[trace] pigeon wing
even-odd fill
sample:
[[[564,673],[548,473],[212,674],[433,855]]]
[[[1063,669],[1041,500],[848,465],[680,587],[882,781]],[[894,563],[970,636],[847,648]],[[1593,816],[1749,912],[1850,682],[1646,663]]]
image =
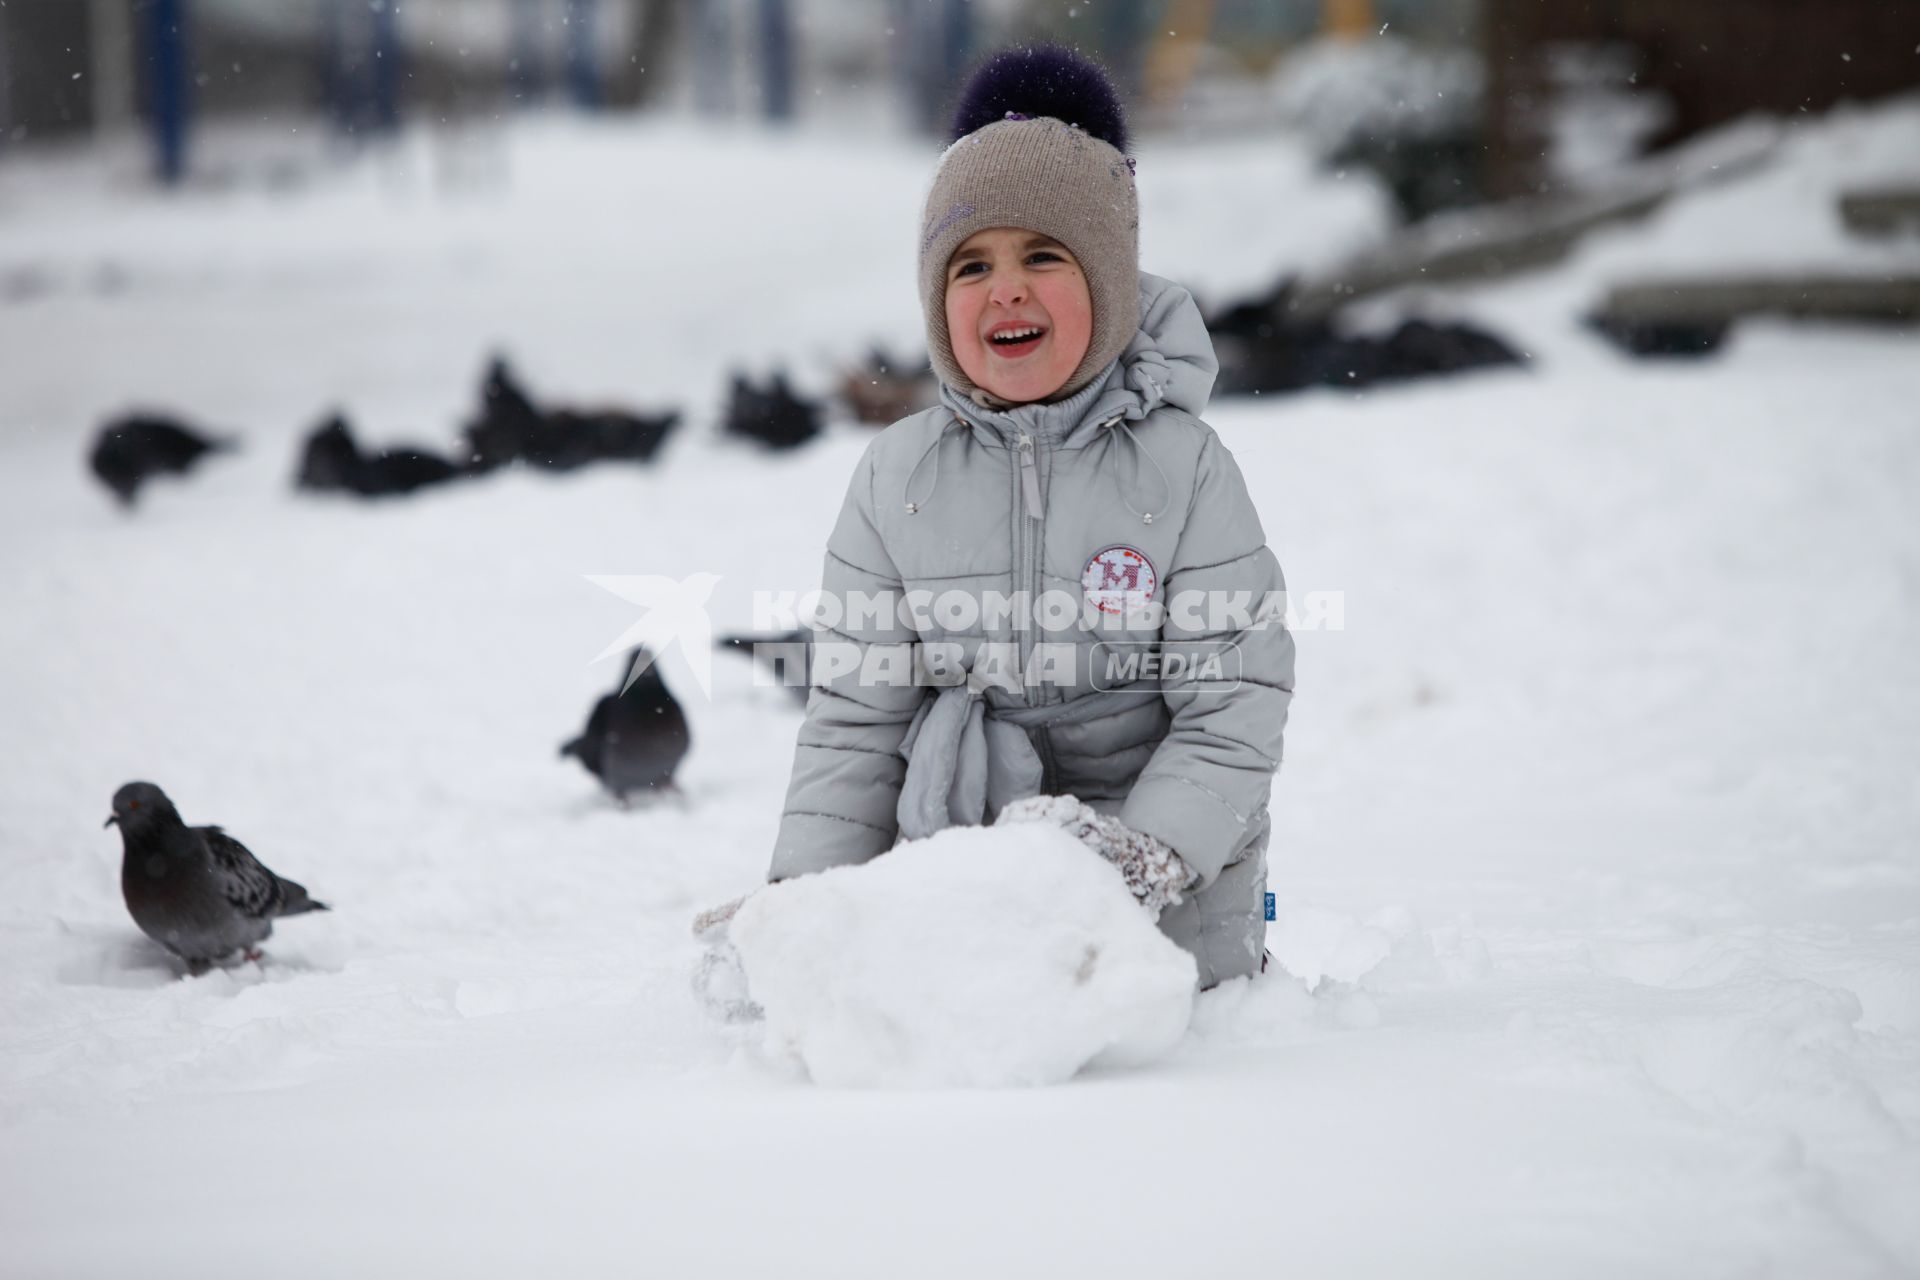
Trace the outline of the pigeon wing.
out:
[[[241,914],[259,920],[277,915],[282,904],[283,892],[278,878],[258,860],[245,846],[216,826],[199,828],[209,850],[214,875],[226,900]]]

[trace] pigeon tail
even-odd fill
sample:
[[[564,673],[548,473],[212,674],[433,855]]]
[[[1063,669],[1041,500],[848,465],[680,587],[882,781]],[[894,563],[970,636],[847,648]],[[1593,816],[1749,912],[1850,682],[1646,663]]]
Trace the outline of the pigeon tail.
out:
[[[310,897],[307,890],[301,884],[276,877],[284,895],[282,905],[274,914],[277,918],[319,911],[331,911],[330,905]]]

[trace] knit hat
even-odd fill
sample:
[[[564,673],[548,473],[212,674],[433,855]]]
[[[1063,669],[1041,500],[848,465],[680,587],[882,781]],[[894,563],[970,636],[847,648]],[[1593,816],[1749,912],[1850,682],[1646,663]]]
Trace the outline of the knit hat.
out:
[[[1087,280],[1092,306],[1092,332],[1087,353],[1051,401],[1072,396],[1123,353],[1139,326],[1138,211],[1132,162],[1124,153],[1126,139],[1123,112],[1111,83],[1097,64],[1065,48],[1039,47],[1004,50],[990,58],[973,76],[962,95],[951,130],[953,142],[943,156],[925,205],[920,246],[919,279],[931,361],[938,376],[955,390],[981,403],[1000,404],[966,376],[954,355],[945,317],[946,268],[954,252],[972,234],[990,228],[1021,228],[1051,237],[1074,253]]]

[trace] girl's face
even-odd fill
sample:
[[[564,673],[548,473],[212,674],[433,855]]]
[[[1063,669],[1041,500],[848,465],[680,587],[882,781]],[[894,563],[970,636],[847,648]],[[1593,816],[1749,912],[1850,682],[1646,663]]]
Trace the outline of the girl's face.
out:
[[[1066,248],[1048,237],[1019,228],[994,228],[974,233],[955,251],[946,269],[945,314],[951,344],[959,367],[978,386],[1011,404],[1045,400],[1063,387],[1084,356],[1091,340],[1092,308],[1088,286],[1078,262]]]

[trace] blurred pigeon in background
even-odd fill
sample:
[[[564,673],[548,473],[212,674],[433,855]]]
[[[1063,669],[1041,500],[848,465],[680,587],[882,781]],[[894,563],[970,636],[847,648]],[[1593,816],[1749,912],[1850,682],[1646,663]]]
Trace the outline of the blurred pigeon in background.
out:
[[[549,414],[537,440],[526,449],[525,461],[549,470],[564,471],[603,461],[649,461],[681,417],[676,411],[654,416],[639,415],[613,409],[582,411],[559,409]]]
[[[550,471],[568,471],[601,461],[650,461],[681,418],[677,410],[649,416],[611,408],[541,410],[521,385],[503,358],[493,359],[483,387],[481,414],[464,428],[471,472],[482,473],[520,461]]]
[[[406,446],[368,452],[360,449],[344,416],[336,414],[307,438],[295,482],[297,488],[318,492],[345,491],[367,498],[400,495],[455,479],[461,473],[451,461],[426,451]]]
[[[723,422],[723,430],[728,434],[752,439],[770,448],[780,449],[793,448],[810,440],[822,430],[822,408],[820,404],[800,398],[788,387],[784,373],[776,372],[764,388],[754,386],[740,373],[733,374],[730,400]]]
[[[543,415],[534,405],[503,358],[495,357],[489,366],[482,390],[480,415],[463,429],[468,447],[467,465],[471,471],[486,472],[516,462],[536,443],[544,425]]]
[[[857,421],[884,426],[938,403],[938,388],[929,361],[923,357],[917,362],[895,358],[879,346],[874,346],[864,364],[846,369],[840,382],[840,396]]]
[[[1297,391],[1312,387],[1353,387],[1524,363],[1523,357],[1499,337],[1470,323],[1456,321],[1433,322],[1417,316],[1403,319],[1390,333],[1347,333],[1339,312],[1304,311],[1296,306],[1292,279],[1284,279],[1266,294],[1223,310],[1207,320],[1219,365],[1216,391],[1221,395]]]
[[[240,952],[255,960],[254,947],[270,935],[274,918],[330,909],[312,898],[301,885],[277,876],[218,826],[186,827],[171,801],[156,784],[131,781],[116,792],[108,825],[119,825],[123,840],[122,890],[129,912],[143,932],[187,963],[190,973],[201,974],[212,964]]]
[[[624,807],[635,793],[657,793],[673,789],[673,774],[690,748],[690,731],[683,710],[666,685],[645,647],[631,652],[622,687],[597,701],[583,734],[560,747],[560,757],[576,757]]]
[[[160,474],[187,474],[205,454],[234,450],[236,443],[233,439],[206,437],[170,419],[147,415],[132,415],[109,422],[100,430],[90,456],[90,466],[98,478],[112,491],[123,506],[132,507],[142,484]]]

